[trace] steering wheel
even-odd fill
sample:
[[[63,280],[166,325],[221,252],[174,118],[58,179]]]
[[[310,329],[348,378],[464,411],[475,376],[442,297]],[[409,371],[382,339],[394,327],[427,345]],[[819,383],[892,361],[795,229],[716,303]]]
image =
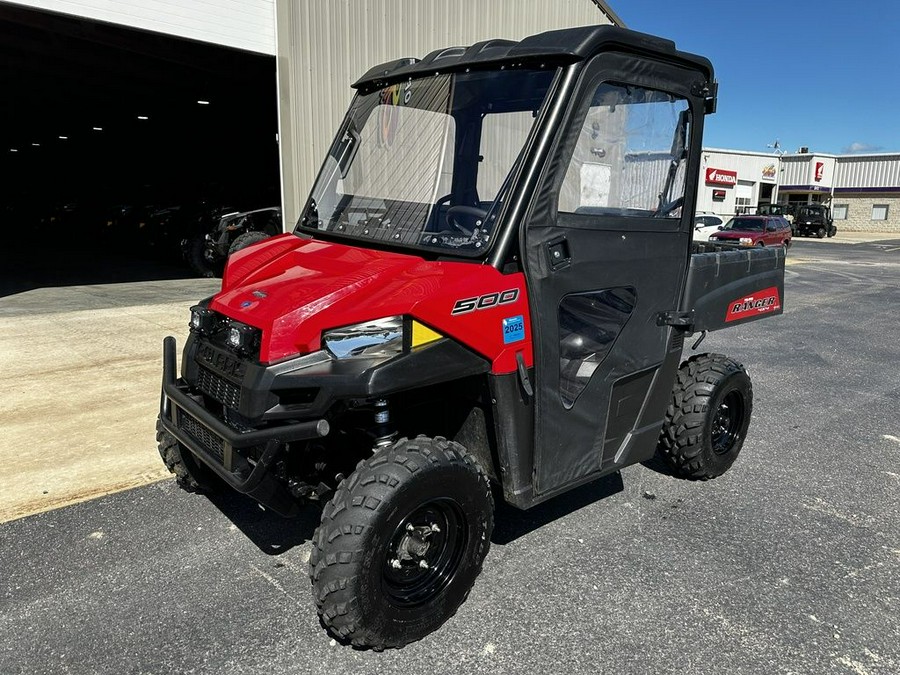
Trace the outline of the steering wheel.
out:
[[[684,197],[680,197],[665,204],[660,205],[658,209],[653,213],[652,217],[667,217],[674,211],[682,206],[684,202]]]
[[[480,227],[489,212],[477,206],[459,205],[455,205],[446,210],[446,219],[449,226],[468,236],[472,236],[476,228]],[[471,228],[467,226],[471,223]]]

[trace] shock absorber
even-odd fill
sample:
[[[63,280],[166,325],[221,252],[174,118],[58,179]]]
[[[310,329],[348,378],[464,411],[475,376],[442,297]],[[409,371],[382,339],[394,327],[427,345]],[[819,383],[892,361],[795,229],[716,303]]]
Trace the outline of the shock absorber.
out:
[[[374,437],[373,449],[377,450],[393,443],[398,433],[392,428],[390,407],[387,399],[381,399],[376,399],[373,404],[374,420],[375,425],[372,432]]]

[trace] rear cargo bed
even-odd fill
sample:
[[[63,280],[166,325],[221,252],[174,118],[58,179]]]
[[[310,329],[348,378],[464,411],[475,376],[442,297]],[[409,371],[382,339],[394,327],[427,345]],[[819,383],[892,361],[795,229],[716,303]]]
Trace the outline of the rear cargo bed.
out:
[[[783,310],[784,275],[786,250],[780,247],[741,247],[694,241],[681,312],[690,313],[692,331],[713,331],[743,322],[780,314]]]

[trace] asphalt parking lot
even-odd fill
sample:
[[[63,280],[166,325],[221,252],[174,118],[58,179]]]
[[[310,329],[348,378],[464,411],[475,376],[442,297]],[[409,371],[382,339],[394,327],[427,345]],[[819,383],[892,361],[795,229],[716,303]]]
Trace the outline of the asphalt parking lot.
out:
[[[900,420],[900,328],[894,310],[900,288],[900,239],[853,244],[798,240],[789,253],[784,316],[708,336],[701,349],[726,353],[743,361],[754,379],[755,409],[749,437],[733,470],[708,483],[679,482],[654,466],[637,466],[525,513],[501,507],[485,569],[460,612],[436,633],[404,649],[379,653],[353,650],[333,642],[318,624],[305,571],[316,514],[291,521],[280,519],[233,495],[215,499],[184,493],[165,480],[0,525],[0,673],[563,673],[808,673],[895,674],[900,672]]]

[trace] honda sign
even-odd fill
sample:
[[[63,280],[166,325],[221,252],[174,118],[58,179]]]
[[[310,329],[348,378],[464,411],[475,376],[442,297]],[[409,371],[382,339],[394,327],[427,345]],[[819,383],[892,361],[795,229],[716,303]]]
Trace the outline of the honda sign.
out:
[[[737,172],[713,168],[706,168],[706,183],[713,185],[721,185],[734,186],[738,184],[738,176]]]

